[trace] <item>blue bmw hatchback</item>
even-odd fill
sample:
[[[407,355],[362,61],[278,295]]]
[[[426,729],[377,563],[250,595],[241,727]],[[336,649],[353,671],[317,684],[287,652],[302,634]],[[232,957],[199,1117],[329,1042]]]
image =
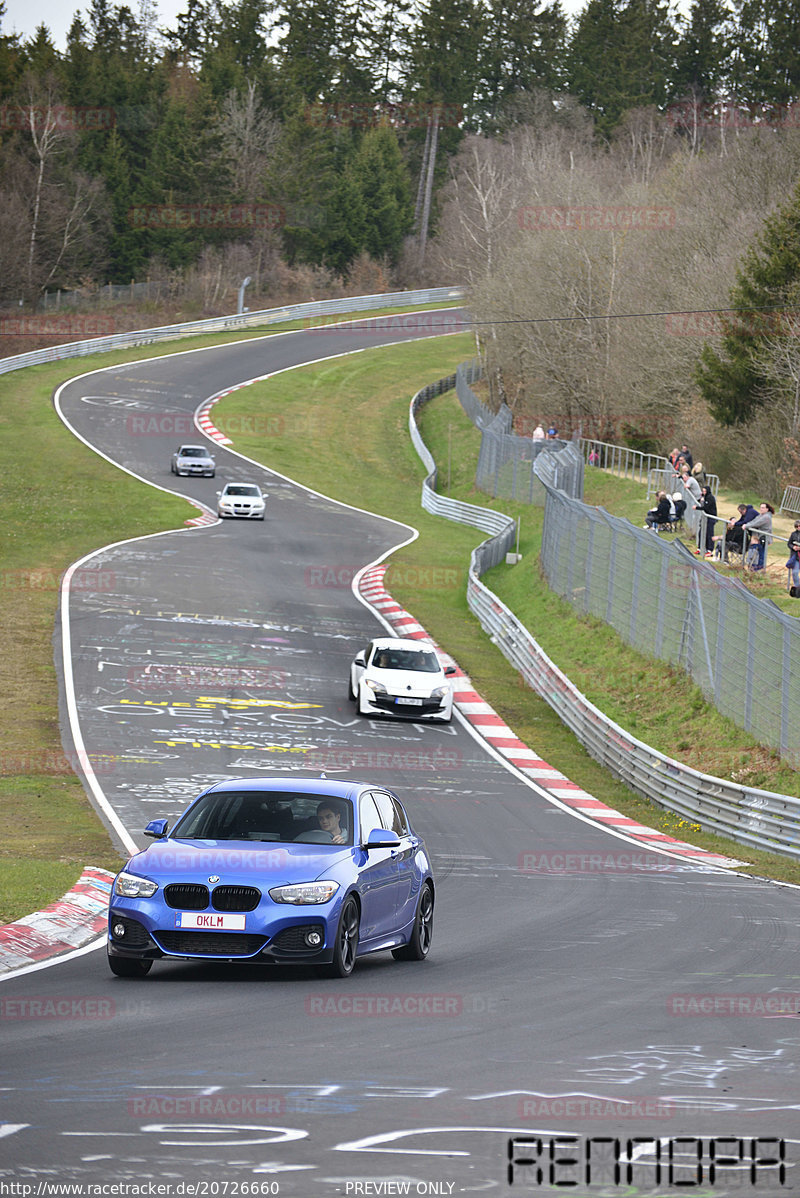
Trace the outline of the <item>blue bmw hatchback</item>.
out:
[[[323,778],[308,780],[285,778],[229,780],[201,792],[170,831],[166,819],[153,820],[144,831],[156,842],[130,859],[114,880],[109,911],[108,960],[111,971],[119,977],[143,977],[157,958],[243,963],[314,964],[329,976],[348,977],[360,956],[389,949],[397,959],[422,960],[428,955],[432,938],[435,889],[430,862],[422,839],[414,832],[399,798],[381,786]]]

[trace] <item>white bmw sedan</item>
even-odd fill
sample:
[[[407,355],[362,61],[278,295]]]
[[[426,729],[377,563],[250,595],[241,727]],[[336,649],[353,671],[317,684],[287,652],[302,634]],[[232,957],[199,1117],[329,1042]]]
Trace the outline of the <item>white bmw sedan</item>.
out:
[[[265,516],[265,496],[258,485],[249,483],[228,483],[219,495],[218,502],[218,514],[220,518],[233,517],[251,518],[263,520]]]
[[[349,696],[356,704],[361,715],[389,715],[421,720],[451,721],[453,701],[453,685],[449,677],[457,672],[454,666],[443,667],[432,645],[417,640],[383,637],[372,640],[355,658],[350,669]]]

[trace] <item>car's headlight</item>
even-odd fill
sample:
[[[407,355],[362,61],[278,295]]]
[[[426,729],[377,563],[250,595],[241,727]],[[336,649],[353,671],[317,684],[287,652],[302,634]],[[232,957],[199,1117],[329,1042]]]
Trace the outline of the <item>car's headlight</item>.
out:
[[[273,888],[269,892],[270,896],[275,902],[288,904],[305,905],[320,904],[330,901],[339,889],[339,885],[336,881],[324,881],[286,885]]]
[[[450,689],[448,685],[444,685],[434,689],[431,693],[431,697],[440,699],[444,699],[448,694]]]
[[[387,694],[387,688],[380,682],[366,677],[364,680],[366,686],[370,688],[375,694]]]
[[[125,897],[151,897],[158,888],[158,884],[150,880],[127,873],[123,871],[117,875],[114,885],[115,894]]]

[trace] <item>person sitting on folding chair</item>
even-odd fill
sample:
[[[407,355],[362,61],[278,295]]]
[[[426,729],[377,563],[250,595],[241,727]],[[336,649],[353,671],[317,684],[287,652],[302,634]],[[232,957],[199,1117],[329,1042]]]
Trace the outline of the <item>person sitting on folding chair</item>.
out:
[[[659,526],[668,524],[670,521],[670,500],[665,491],[658,491],[656,494],[657,503],[655,508],[647,512],[644,527],[652,530],[658,532]]]

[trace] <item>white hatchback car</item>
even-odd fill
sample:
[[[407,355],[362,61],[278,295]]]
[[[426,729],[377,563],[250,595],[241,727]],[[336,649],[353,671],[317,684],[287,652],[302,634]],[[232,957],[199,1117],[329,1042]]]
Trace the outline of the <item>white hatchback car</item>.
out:
[[[218,514],[220,518],[231,517],[250,518],[264,520],[265,516],[265,503],[266,497],[261,491],[258,485],[250,483],[228,483],[222,491],[218,493]]]
[[[452,716],[453,686],[448,677],[456,673],[455,666],[443,667],[431,644],[411,639],[381,637],[370,641],[366,648],[355,657],[350,669],[349,698],[357,703],[359,713],[363,715],[386,714],[420,720],[435,720],[449,722]]]

